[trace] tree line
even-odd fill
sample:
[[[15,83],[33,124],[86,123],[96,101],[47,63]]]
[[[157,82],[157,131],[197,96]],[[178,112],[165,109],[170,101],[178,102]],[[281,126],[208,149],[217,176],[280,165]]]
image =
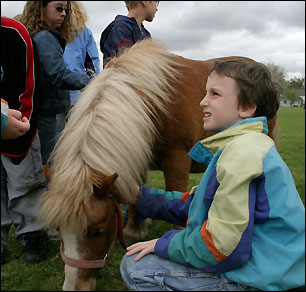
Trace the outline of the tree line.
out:
[[[270,63],[266,65],[270,70],[272,74],[274,77],[282,87],[283,89],[282,95],[282,99],[285,100],[289,101],[291,104],[295,102],[300,101],[303,103],[299,94],[296,89],[305,89],[305,78],[298,77],[294,77],[289,80],[285,80],[285,72],[283,68],[277,65]]]

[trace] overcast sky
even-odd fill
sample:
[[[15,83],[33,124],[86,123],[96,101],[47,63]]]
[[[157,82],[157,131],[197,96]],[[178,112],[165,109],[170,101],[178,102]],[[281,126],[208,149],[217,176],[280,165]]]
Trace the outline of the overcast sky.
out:
[[[152,38],[159,40],[172,52],[187,58],[199,60],[204,60],[217,57],[238,55],[249,57],[265,64],[272,63],[283,68],[288,78],[299,77],[305,77],[305,1],[160,1],[157,13],[152,23],[144,22],[145,27],[151,32]],[[93,32],[99,50],[99,45],[101,33],[108,23],[114,19],[117,14],[128,15],[124,1],[81,1],[89,17],[87,25]],[[11,17],[22,13],[25,1],[1,1],[1,15]]]

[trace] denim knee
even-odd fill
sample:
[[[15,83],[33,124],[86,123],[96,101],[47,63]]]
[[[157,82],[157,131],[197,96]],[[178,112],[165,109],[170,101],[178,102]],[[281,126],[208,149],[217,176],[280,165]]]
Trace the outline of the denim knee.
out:
[[[124,256],[121,262],[120,266],[120,270],[122,278],[128,287],[132,291],[162,291],[155,278],[153,271],[146,271],[143,264],[141,260],[136,262],[134,260],[137,255],[136,254],[132,256]],[[147,256],[142,259],[145,259]]]
[[[129,288],[131,291],[133,285],[133,281],[130,277],[130,273],[129,270],[131,266],[132,262],[131,264],[131,257],[127,257],[125,254],[120,264],[120,271],[122,278]],[[135,260],[133,259],[132,259],[133,262]],[[133,290],[135,290],[134,288]]]

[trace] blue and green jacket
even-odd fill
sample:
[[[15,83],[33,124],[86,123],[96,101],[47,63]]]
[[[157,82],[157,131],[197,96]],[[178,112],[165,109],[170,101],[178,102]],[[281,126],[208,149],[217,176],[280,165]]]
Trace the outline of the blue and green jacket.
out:
[[[137,224],[145,218],[160,219],[187,227],[182,230],[170,230],[157,241],[154,252],[158,256],[203,270],[205,272],[221,273],[232,281],[265,290],[285,290],[305,285],[305,208],[298,193],[290,171],[278,153],[272,139],[267,134],[267,122],[265,116],[245,120],[228,129],[197,143],[191,150],[189,154],[193,159],[208,166],[198,186],[186,193],[167,191],[145,187],[140,188],[136,204],[138,214],[134,219]]]

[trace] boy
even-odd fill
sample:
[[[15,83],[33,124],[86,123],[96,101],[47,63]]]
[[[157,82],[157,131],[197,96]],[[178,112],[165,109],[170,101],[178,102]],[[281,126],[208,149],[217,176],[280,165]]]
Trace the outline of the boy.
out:
[[[123,52],[123,50],[134,45],[138,41],[151,36],[148,30],[146,30],[143,24],[144,20],[152,22],[155,16],[157,9],[159,1],[124,1],[128,10],[128,16],[117,15],[114,21],[111,22],[101,34],[100,45],[100,49],[103,54],[103,69],[106,65],[112,58],[117,57]]]
[[[188,154],[199,163],[209,164],[199,185],[188,193],[171,192],[145,187],[139,188],[136,207],[138,213],[134,219],[139,224],[144,218],[161,219],[187,227],[183,230],[171,230],[158,239],[131,245],[121,263],[120,269],[123,278],[131,290],[226,290],[285,290],[305,285],[305,208],[296,189],[291,173],[277,152],[273,140],[267,136],[267,120],[275,115],[279,106],[278,91],[266,67],[258,63],[250,63],[240,60],[233,60],[222,62],[216,62],[207,81],[206,95],[199,105],[203,108],[204,130],[218,133],[197,143]]]

